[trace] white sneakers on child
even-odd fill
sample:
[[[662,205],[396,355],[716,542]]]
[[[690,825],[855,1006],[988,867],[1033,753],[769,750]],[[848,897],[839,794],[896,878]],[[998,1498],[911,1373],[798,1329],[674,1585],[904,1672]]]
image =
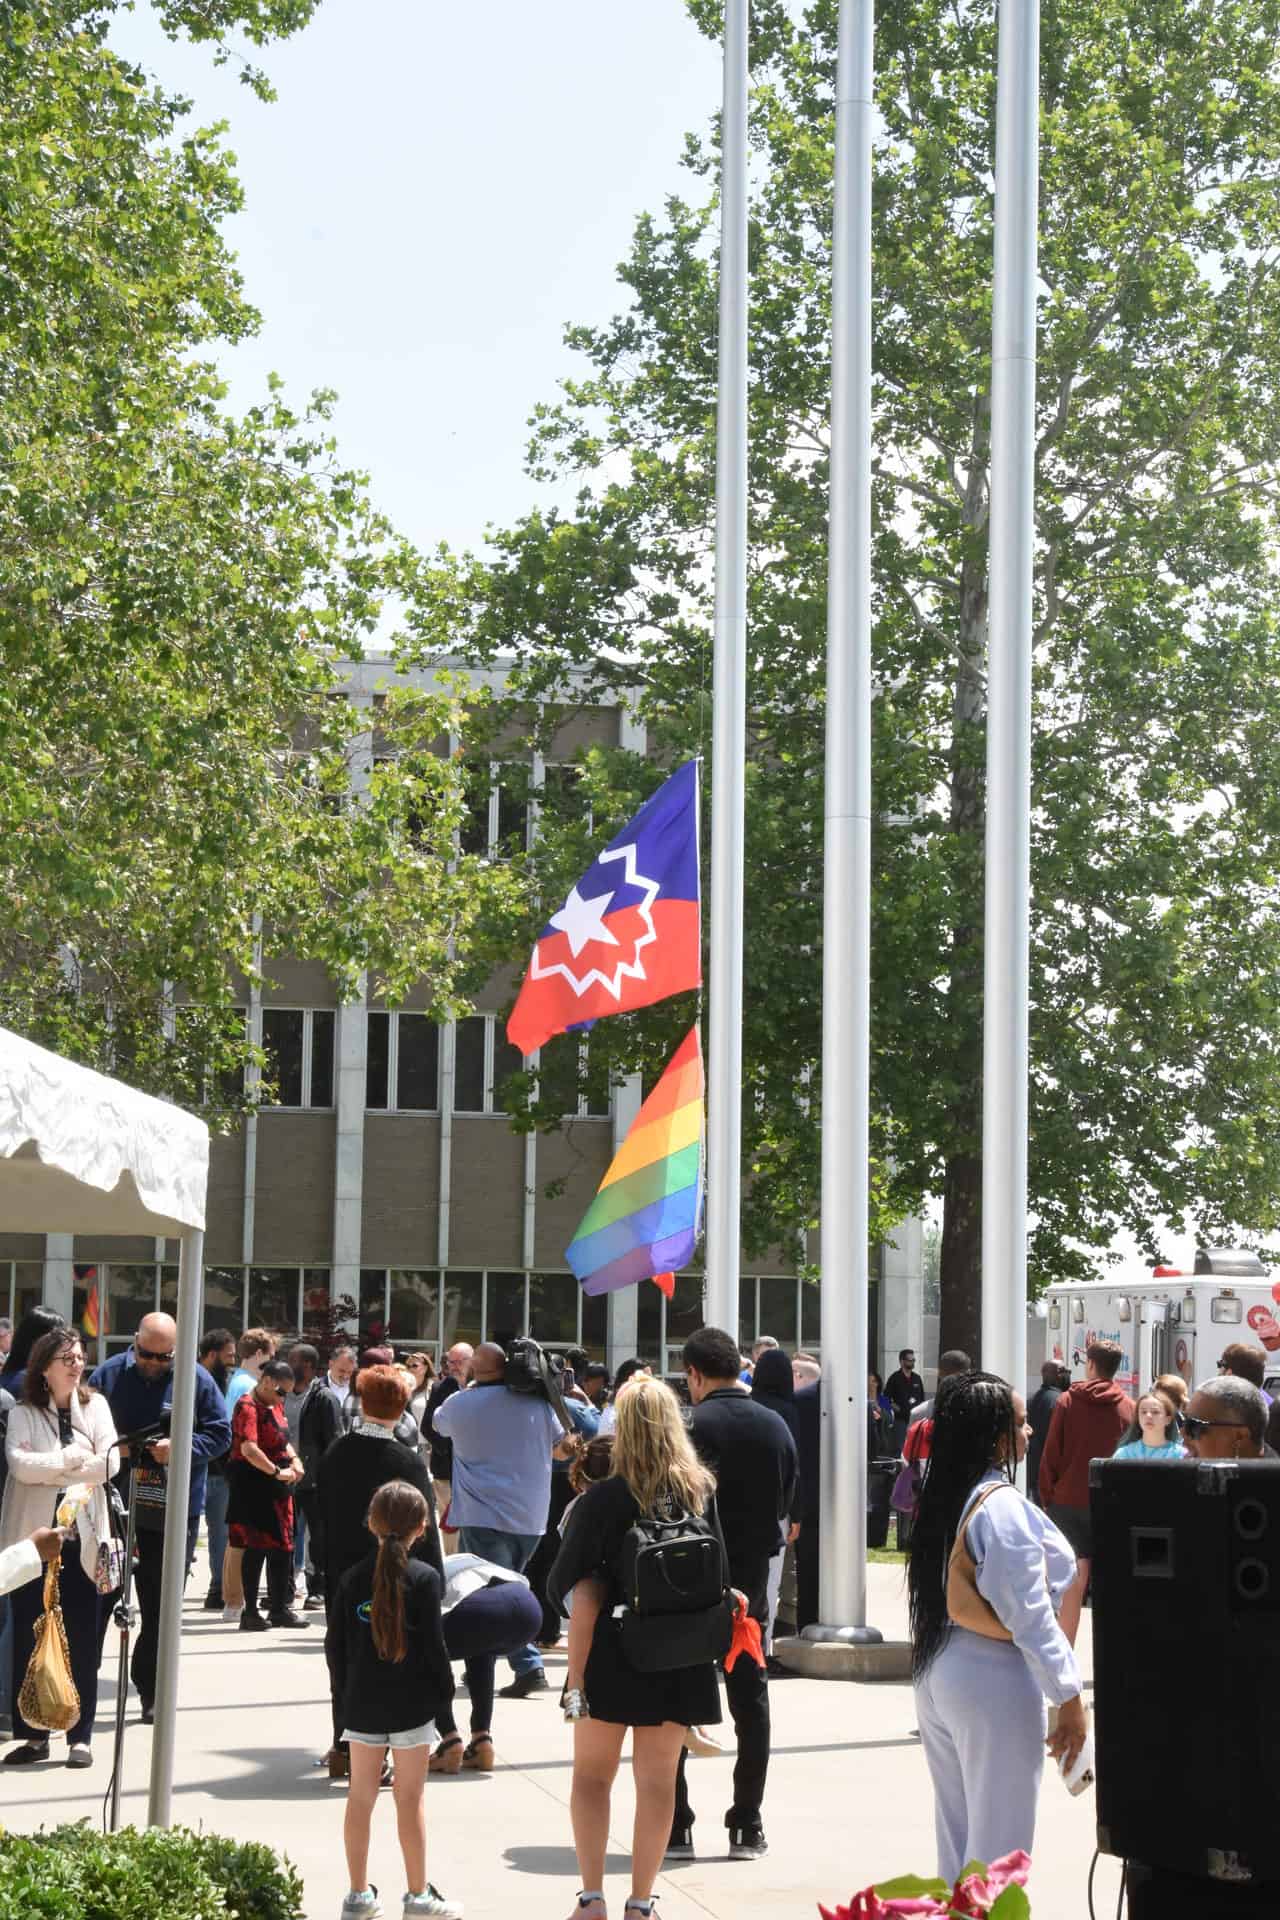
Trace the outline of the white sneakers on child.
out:
[[[404,1920],[463,1920],[464,1909],[462,1903],[445,1899],[433,1885],[429,1884],[425,1891],[417,1894],[405,1892],[403,1903]]]
[[[341,1911],[341,1920],[376,1920],[384,1912],[375,1886],[362,1890],[350,1890],[344,1899]]]

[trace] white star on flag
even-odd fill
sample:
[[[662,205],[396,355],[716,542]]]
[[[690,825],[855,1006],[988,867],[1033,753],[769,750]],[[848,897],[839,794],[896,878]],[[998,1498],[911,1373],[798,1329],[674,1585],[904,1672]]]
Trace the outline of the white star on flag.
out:
[[[588,899],[583,898],[575,885],[562,908],[550,920],[549,925],[566,935],[575,961],[586,946],[593,943],[616,946],[620,944],[616,936],[603,923],[603,917],[615,895],[610,892]]]

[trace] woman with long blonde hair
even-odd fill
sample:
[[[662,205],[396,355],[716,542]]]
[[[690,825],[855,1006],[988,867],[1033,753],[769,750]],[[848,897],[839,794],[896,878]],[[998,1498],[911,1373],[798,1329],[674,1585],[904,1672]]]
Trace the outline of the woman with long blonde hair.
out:
[[[690,1725],[718,1723],[721,1713],[714,1658],[671,1670],[639,1670],[626,1656],[621,1618],[629,1601],[623,1571],[624,1542],[639,1521],[685,1521],[709,1528],[720,1549],[720,1585],[727,1586],[728,1570],[714,1507],[714,1477],[696,1456],[675,1395],[661,1380],[637,1376],[618,1397],[610,1475],[583,1491],[567,1521],[564,1542],[548,1581],[551,1602],[571,1612],[570,1672],[573,1680],[574,1758],[571,1811],[582,1886],[573,1920],[605,1920],[604,1875],[611,1793],[628,1727],[632,1729],[636,1808],[632,1855],[632,1885],[625,1912],[645,1918],[653,1911],[653,1887],[671,1831],[679,1756]]]

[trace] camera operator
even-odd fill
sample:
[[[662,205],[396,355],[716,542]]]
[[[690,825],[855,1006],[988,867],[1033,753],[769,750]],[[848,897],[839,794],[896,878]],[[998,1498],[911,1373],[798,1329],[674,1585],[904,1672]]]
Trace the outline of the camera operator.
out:
[[[126,1440],[119,1446],[123,1462],[116,1483],[125,1499],[136,1501],[136,1582],[141,1624],[131,1659],[131,1679],[140,1697],[143,1723],[153,1722],[170,1439],[159,1437],[146,1443],[136,1460]],[[152,1313],[141,1319],[131,1347],[113,1356],[93,1373],[90,1384],[106,1397],[118,1432],[125,1437],[165,1423],[171,1413],[177,1326],[171,1315]],[[186,1547],[186,1572],[190,1570],[205,1493],[208,1461],[227,1453],[232,1440],[225,1400],[211,1375],[197,1363]]]
[[[459,1549],[520,1573],[526,1568],[545,1531],[550,1504],[552,1451],[565,1440],[566,1429],[544,1392],[515,1391],[506,1384],[507,1354],[501,1346],[488,1341],[475,1350],[472,1385],[436,1407],[432,1430],[452,1443],[452,1522],[459,1530]],[[515,1678],[499,1697],[522,1698],[548,1688],[540,1654],[531,1645],[509,1656]]]

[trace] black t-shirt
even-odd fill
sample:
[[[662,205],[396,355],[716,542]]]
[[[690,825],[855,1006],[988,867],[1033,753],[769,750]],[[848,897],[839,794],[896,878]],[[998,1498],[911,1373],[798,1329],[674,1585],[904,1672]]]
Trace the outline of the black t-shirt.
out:
[[[369,1618],[377,1553],[369,1555],[343,1576],[331,1605],[325,1641],[335,1698],[340,1702],[345,1725],[356,1732],[379,1733],[411,1730],[431,1721],[453,1698],[453,1675],[443,1636],[441,1578],[435,1568],[411,1559],[406,1570],[404,1594],[406,1656],[401,1662],[383,1660],[375,1647]]]
[[[70,1407],[64,1408],[59,1407],[55,1409],[58,1424],[60,1445],[64,1447],[72,1444],[74,1436]]]
[[[621,1549],[628,1531],[637,1518],[640,1510],[627,1482],[616,1474],[588,1487],[569,1512],[560,1550],[548,1577],[547,1587],[550,1604],[563,1609],[564,1598],[581,1579],[600,1578],[606,1586],[605,1612],[626,1601],[621,1569]],[[717,1532],[721,1532],[713,1498],[704,1516]],[[725,1577],[728,1583],[728,1558],[726,1554]]]
[[[761,1570],[785,1542],[784,1523],[797,1500],[799,1471],[796,1442],[784,1420],[737,1387],[714,1390],[691,1411],[691,1434],[699,1455],[717,1476],[716,1504],[727,1547],[733,1583],[751,1595],[759,1584]]]

